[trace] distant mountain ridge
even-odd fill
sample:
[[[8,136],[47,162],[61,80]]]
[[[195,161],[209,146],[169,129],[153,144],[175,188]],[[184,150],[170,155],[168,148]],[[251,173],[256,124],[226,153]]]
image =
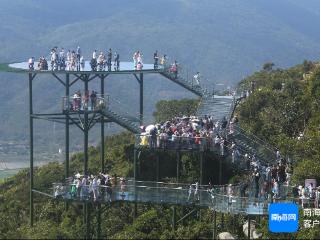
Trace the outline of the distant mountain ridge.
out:
[[[200,1],[184,0],[164,0],[160,1],[140,0],[136,1],[126,0],[101,0],[91,1],[79,0],[57,1],[27,0],[0,0],[0,46],[0,62],[22,61],[32,56],[48,55],[51,47],[56,46],[73,49],[80,45],[87,60],[94,49],[106,51],[110,47],[119,52],[121,61],[131,61],[133,51],[140,49],[144,54],[145,62],[152,62],[153,53],[156,49],[162,54],[167,54],[171,61],[175,60],[187,67],[190,75],[199,70],[203,77],[202,83],[212,88],[217,84],[234,85],[249,74],[261,68],[263,63],[271,61],[278,67],[286,67],[300,63],[305,59],[314,60],[318,58],[319,53],[320,32],[315,28],[320,20],[320,2],[316,0],[301,1],[297,0],[244,0],[238,1],[204,0]],[[0,91],[0,110],[3,119],[0,129],[0,140],[27,140],[28,133],[27,102],[27,85],[26,76],[0,73],[0,78],[3,85]],[[151,121],[154,104],[159,100],[194,96],[177,85],[155,75],[145,76],[145,106],[146,118]],[[133,77],[110,77],[107,81],[108,92],[132,107],[136,111],[138,101],[137,84]],[[35,90],[44,100],[36,104],[36,110],[59,111],[63,90],[53,81],[49,81],[45,78],[35,83]],[[57,141],[64,141],[58,137],[63,127],[57,127]],[[48,129],[45,122],[40,129]],[[96,88],[97,84],[89,87]]]

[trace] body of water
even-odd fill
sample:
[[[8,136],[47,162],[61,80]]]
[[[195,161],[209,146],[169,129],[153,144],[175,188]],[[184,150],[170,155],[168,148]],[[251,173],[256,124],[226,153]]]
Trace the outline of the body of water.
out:
[[[2,180],[12,176],[19,172],[19,171],[23,169],[7,169],[5,170],[0,170],[0,180]]]

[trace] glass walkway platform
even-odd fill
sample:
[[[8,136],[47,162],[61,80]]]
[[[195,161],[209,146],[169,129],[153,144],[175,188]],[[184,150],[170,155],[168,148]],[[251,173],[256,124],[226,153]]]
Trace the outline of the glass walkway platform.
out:
[[[52,197],[58,199],[66,201],[87,202],[106,203],[110,203],[118,201],[163,204],[169,204],[185,206],[195,206],[203,208],[209,208],[216,211],[224,213],[259,215],[267,215],[269,205],[272,199],[260,198],[259,199],[252,197],[250,193],[244,197],[239,197],[240,193],[240,185],[228,186],[217,186],[211,187],[207,185],[197,185],[193,184],[190,190],[190,185],[173,183],[153,182],[128,180],[124,183],[116,183],[113,187],[103,186],[96,186],[88,185],[79,187],[72,183],[53,183],[53,188]],[[287,190],[283,192],[287,195]]]

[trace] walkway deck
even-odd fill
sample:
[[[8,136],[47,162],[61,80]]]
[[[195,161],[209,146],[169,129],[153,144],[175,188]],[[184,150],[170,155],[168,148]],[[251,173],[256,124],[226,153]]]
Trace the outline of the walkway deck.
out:
[[[111,71],[103,70],[105,71],[92,71],[90,66],[90,62],[86,61],[84,70],[82,71],[72,70],[59,70],[55,71],[49,70],[37,70],[37,68],[38,62],[35,62],[34,67],[35,65],[35,70],[29,70],[28,62],[21,62],[5,64],[1,64],[0,67],[0,71],[12,72],[23,73],[39,73],[43,74],[62,73],[82,74],[97,73],[107,73],[117,74],[140,73],[157,73],[163,71],[163,68],[159,65],[159,69],[154,69],[154,65],[152,64],[144,64],[142,70],[136,70],[134,67],[134,63],[132,62],[120,62],[120,65],[119,70],[114,70],[114,66],[112,65]]]
[[[270,202],[266,199],[256,199],[250,196],[244,197],[238,197],[238,187],[233,187],[234,191],[234,195],[226,195],[227,187],[217,187],[210,189],[206,186],[199,186],[198,191],[190,191],[188,185],[156,182],[144,182],[129,180],[126,185],[121,187],[118,183],[115,187],[98,186],[99,197],[94,201],[93,196],[88,194],[89,189],[92,189],[88,186],[82,187],[81,191],[78,192],[74,184],[67,184],[57,183],[53,184],[53,191],[51,197],[66,201],[108,203],[117,201],[146,203],[163,204],[169,204],[185,206],[195,206],[203,208],[209,208],[218,212],[237,214],[264,215],[268,215],[268,209]]]

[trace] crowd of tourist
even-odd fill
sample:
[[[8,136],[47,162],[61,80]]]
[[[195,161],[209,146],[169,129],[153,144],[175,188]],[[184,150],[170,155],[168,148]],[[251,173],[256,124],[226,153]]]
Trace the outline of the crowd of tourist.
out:
[[[83,92],[82,94],[80,90],[79,90],[74,93],[70,99],[66,99],[67,102],[65,102],[64,110],[73,111],[87,110],[91,110],[92,111],[101,109],[105,107],[107,103],[106,102],[104,96],[100,96],[95,90],[91,90],[91,94],[89,90]]]
[[[142,132],[139,138],[139,144],[142,146],[147,146],[151,148],[176,149],[198,149],[203,150],[219,146],[221,150],[221,155],[224,155],[225,142],[222,133],[226,128],[228,122],[225,118],[220,121],[216,121],[210,116],[204,116],[202,119],[194,116],[184,116],[182,117],[176,117],[165,122],[147,126],[142,128]]]
[[[57,45],[51,49],[49,58],[50,64],[50,70],[55,71],[61,70],[74,71],[84,71],[86,62],[79,45],[75,50],[68,50],[66,53],[64,48],[58,49]],[[92,71],[112,71],[112,65],[114,71],[120,71],[120,55],[118,52],[114,52],[110,47],[105,53],[102,51],[99,52],[96,50],[93,51],[92,56],[89,63]],[[143,70],[143,55],[141,51],[138,50],[133,53],[133,64],[135,70]],[[160,65],[166,65],[168,60],[166,55],[160,56],[157,50],[156,50],[153,56],[154,62],[154,69],[158,69]],[[38,61],[37,70],[49,70],[49,65],[47,60],[45,56],[41,56]],[[29,70],[35,70],[35,57],[28,58],[28,64]],[[177,63],[176,61],[170,66],[170,71],[177,76]]]
[[[59,197],[86,200],[91,200],[95,201],[99,200],[104,201],[112,201],[113,193],[115,190],[121,192],[124,198],[124,193],[126,190],[126,179],[122,177],[117,177],[116,175],[112,175],[101,173],[97,175],[83,175],[78,172],[71,177],[67,179],[66,185],[56,184],[54,191],[54,195],[57,199]]]

